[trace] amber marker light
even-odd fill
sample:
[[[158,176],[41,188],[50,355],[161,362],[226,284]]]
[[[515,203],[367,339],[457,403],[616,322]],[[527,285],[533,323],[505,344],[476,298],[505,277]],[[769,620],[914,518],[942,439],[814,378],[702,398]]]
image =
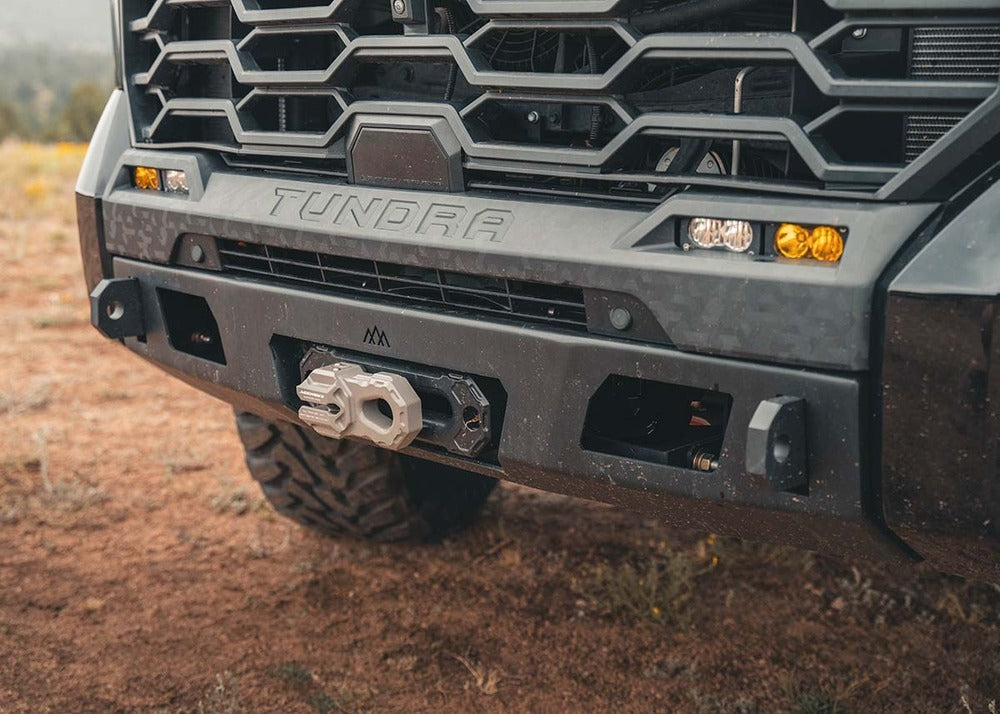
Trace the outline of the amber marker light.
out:
[[[158,170],[154,168],[142,167],[136,167],[133,171],[133,179],[135,187],[143,190],[152,191],[156,191],[160,190],[160,175]]]
[[[839,230],[829,226],[820,226],[814,228],[810,236],[810,248],[812,257],[819,261],[830,262],[839,261],[844,251],[844,240]]]
[[[779,226],[774,237],[774,245],[777,252],[784,257],[794,259],[799,259],[809,256],[811,244],[811,234],[809,230],[799,225],[786,223]]]

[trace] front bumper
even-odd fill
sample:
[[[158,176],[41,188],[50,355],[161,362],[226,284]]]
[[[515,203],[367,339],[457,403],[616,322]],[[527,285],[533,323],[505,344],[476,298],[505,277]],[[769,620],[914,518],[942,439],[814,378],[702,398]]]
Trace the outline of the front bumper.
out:
[[[208,155],[140,151],[120,146],[127,129],[119,96],[108,108],[78,188],[82,236],[90,286],[107,277],[136,279],[141,299],[144,335],[123,340],[130,349],[208,393],[271,418],[295,420],[283,341],[323,346],[496,379],[507,393],[506,416],[494,459],[485,462],[416,449],[414,453],[531,486],[649,511],[678,525],[845,555],[871,555],[903,561],[913,558],[884,525],[879,494],[871,364],[872,306],[877,278],[907,239],[934,210],[935,206],[739,198],[701,193],[682,194],[647,212],[628,207],[506,198],[485,194],[440,194],[382,189],[230,170]],[[192,266],[179,251],[193,237],[237,241],[299,251],[580,288],[586,297],[586,329],[573,333],[521,323],[364,300],[236,277],[212,266]],[[582,443],[588,408],[599,387],[611,376],[690,385],[731,395],[732,405],[717,469],[707,473],[593,450]],[[850,227],[847,251],[838,268],[806,267],[721,254],[699,255],[677,251],[670,228],[677,216],[737,216],[754,221],[819,223]],[[748,477],[746,463],[751,422],[759,404],[782,394],[805,400],[808,487],[781,491]],[[163,301],[165,292],[203,299],[217,327],[224,359],[207,359],[175,347],[166,328]],[[187,169],[193,185],[189,198],[140,193],[129,186],[124,165]],[[626,305],[636,317],[630,332],[620,334],[608,325],[608,309]],[[401,228],[383,219],[395,206],[415,217]],[[434,224],[442,206],[464,219],[453,226]],[[374,326],[388,338],[385,346],[370,341]]]

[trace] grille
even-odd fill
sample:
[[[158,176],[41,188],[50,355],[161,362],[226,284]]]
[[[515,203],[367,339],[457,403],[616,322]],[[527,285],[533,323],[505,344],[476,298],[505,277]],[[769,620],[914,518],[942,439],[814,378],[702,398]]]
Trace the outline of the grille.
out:
[[[906,138],[906,160],[910,163],[920,156],[954,127],[961,120],[961,116],[953,114],[914,114],[907,117]]]
[[[987,79],[996,80],[1000,75],[1000,26],[968,27],[919,27],[912,30],[910,74],[914,78],[964,80]],[[962,118],[960,114],[929,113],[908,115],[907,120],[905,146],[905,161],[912,162],[955,127]]]
[[[983,78],[995,80],[1000,76],[1000,26],[979,27],[936,27],[914,28],[912,44],[911,76],[919,78],[949,78],[966,79]]]
[[[587,319],[582,290],[572,287],[438,270],[377,261],[336,256],[320,253],[226,240],[220,240],[219,251],[223,271],[236,276],[283,283],[303,288],[426,309],[443,310],[459,314],[485,316],[572,330],[586,330]]]
[[[723,14],[711,0],[439,0],[426,25],[404,28],[390,17],[388,0],[122,0],[126,84],[137,140],[148,147],[212,149],[243,165],[317,166],[334,177],[347,174],[344,139],[356,114],[415,114],[445,118],[461,142],[465,184],[506,191],[652,202],[687,186],[901,200],[922,197],[983,147],[996,117],[1000,38],[995,9],[957,10],[951,0],[904,0],[887,9],[863,0],[732,0]],[[916,161],[945,136],[961,140],[959,150],[935,153],[930,167]]]

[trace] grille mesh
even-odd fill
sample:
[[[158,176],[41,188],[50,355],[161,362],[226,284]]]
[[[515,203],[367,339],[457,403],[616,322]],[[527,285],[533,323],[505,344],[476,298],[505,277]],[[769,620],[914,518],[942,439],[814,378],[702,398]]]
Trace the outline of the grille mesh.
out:
[[[971,79],[980,78],[997,79],[1000,74],[1000,26],[979,27],[917,27],[913,32],[911,63],[911,76],[916,78],[939,79]]]
[[[950,114],[914,114],[907,117],[906,132],[906,162],[912,162],[924,153],[928,148],[939,140],[960,121],[962,115]]]
[[[222,239],[218,244],[223,271],[236,276],[276,281],[304,288],[427,309],[445,310],[461,314],[488,316],[575,330],[585,330],[587,322],[583,293],[579,288],[416,267],[386,262],[343,257],[308,251],[289,249]]]
[[[998,79],[1000,75],[1000,26],[962,27],[963,26],[914,27],[911,43],[910,75],[915,78],[935,80],[953,80]],[[905,135],[905,161],[912,162],[946,134],[962,119],[962,115],[954,113],[920,113],[907,116]]]

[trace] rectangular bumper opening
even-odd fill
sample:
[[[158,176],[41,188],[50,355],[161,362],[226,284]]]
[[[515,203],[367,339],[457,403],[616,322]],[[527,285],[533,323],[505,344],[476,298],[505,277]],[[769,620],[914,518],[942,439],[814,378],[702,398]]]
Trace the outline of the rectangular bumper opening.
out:
[[[589,402],[581,443],[582,447],[589,451],[706,472],[717,470],[733,400],[731,395],[713,390],[612,374],[601,385]]]

